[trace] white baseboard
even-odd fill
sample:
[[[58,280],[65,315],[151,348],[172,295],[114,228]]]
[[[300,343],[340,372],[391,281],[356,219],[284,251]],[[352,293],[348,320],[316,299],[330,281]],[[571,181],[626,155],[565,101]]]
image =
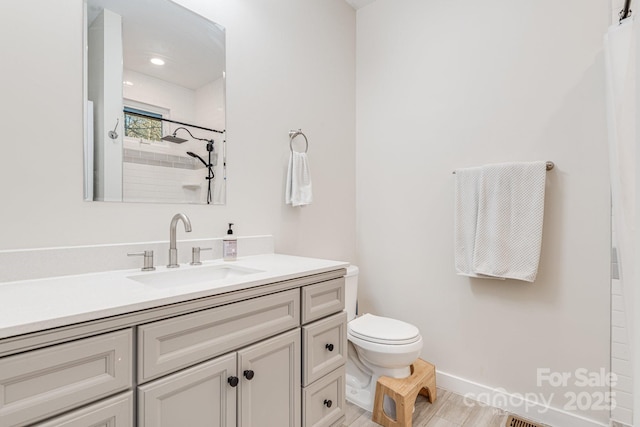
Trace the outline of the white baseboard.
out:
[[[463,396],[468,396],[470,400],[478,401],[520,416],[527,419],[554,427],[608,427],[609,425],[562,410],[525,399],[521,395],[509,393],[502,389],[496,389],[440,371],[436,371],[437,379],[437,386],[441,388]]]

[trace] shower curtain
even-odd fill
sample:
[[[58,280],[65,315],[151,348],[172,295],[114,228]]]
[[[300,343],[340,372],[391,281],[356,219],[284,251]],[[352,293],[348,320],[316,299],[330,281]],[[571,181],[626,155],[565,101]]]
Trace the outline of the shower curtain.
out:
[[[623,295],[630,354],[630,361],[634,361],[634,402],[640,402],[638,361],[636,362],[638,347],[634,349],[635,331],[640,326],[634,324],[634,310],[640,310],[638,306],[634,307],[634,300],[640,297],[640,291],[636,286],[635,251],[635,235],[636,211],[635,205],[636,185],[636,132],[637,114],[640,110],[638,103],[640,99],[636,92],[637,74],[640,68],[635,65],[640,56],[637,51],[640,47],[640,42],[636,40],[640,34],[639,21],[629,17],[620,24],[611,26],[605,37],[605,55],[609,154],[613,217],[621,283]],[[640,403],[634,403],[634,426],[640,426]]]

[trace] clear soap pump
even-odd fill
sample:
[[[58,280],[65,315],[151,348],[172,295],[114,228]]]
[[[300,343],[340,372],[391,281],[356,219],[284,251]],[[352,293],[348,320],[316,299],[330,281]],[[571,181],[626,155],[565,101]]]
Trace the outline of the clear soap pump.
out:
[[[223,240],[223,261],[235,261],[237,257],[237,238],[233,234],[232,226],[235,224],[229,222],[229,228],[226,236]]]

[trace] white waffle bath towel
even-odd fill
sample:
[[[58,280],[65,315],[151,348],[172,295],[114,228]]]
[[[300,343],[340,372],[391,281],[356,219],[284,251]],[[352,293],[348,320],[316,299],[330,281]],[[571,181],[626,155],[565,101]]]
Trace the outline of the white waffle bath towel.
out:
[[[458,255],[463,254],[466,260],[462,265],[468,268],[469,272],[457,271],[461,274],[482,277],[507,278],[533,282],[537,275],[542,239],[546,169],[546,161],[535,162],[494,164],[482,167],[478,178],[471,181],[465,178],[464,170],[456,171],[456,192],[473,192],[473,186],[477,191],[477,207],[473,248],[473,255],[469,257],[469,248],[458,250],[458,240],[456,236],[456,266],[458,270]],[[460,210],[456,201],[456,233],[460,233],[459,226],[468,236],[471,232],[469,224],[473,223],[473,209],[467,207]],[[457,187],[471,183],[471,189],[462,190]],[[473,198],[466,196],[467,204]]]
[[[482,167],[473,167],[475,168],[460,169],[456,170],[455,205],[455,266],[457,274],[473,277],[480,277],[474,271],[474,265],[473,258],[475,245],[478,210],[478,192],[482,171]]]
[[[302,206],[311,204],[312,200],[312,184],[308,159],[306,153],[302,152],[296,152],[292,151],[289,160],[286,184],[285,197],[286,204],[294,206]]]

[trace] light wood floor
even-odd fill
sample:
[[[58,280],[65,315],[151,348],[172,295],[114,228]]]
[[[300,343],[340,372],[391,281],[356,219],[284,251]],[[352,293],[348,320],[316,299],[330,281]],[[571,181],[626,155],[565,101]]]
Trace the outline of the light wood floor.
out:
[[[465,402],[464,397],[438,388],[436,401],[431,405],[422,395],[417,397],[413,419],[413,427],[504,427],[509,414],[504,411],[475,402],[471,405],[466,404],[472,401]],[[371,412],[367,412],[347,401],[345,426],[352,427],[375,427],[380,426],[371,421]]]

